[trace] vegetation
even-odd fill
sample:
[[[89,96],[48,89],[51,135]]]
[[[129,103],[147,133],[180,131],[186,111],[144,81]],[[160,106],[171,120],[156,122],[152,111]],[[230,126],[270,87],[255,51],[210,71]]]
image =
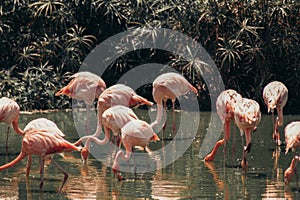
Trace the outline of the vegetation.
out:
[[[234,88],[244,96],[256,99],[264,110],[262,98],[262,89],[269,81],[276,80],[284,82],[289,89],[289,100],[286,108],[289,113],[300,112],[297,100],[300,96],[300,68],[299,63],[300,53],[299,49],[300,31],[300,3],[295,0],[168,0],[76,0],[3,0],[0,4],[0,71],[0,80],[1,96],[14,97],[24,110],[63,108],[70,108],[70,99],[63,97],[54,97],[54,93],[67,83],[67,77],[77,71],[84,59],[95,46],[107,38],[123,31],[135,28],[152,27],[162,27],[179,31],[195,39],[207,50],[217,65],[222,75],[226,88]],[[205,90],[206,86],[202,79],[196,78],[195,72],[189,63],[178,56],[152,49],[129,53],[119,58],[110,66],[108,85],[112,85],[119,75],[131,68],[144,63],[155,62],[168,64],[179,70],[195,85],[202,90],[199,100],[202,110],[210,107],[206,102],[209,97]]]

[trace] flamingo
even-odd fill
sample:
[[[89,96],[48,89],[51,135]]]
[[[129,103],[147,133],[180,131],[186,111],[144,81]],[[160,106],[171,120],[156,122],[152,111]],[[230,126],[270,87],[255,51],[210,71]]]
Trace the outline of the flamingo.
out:
[[[55,94],[57,96],[61,95],[65,95],[78,100],[83,100],[85,103],[87,108],[86,113],[86,131],[88,134],[89,130],[89,113],[91,105],[93,105],[95,99],[98,98],[101,93],[106,89],[106,85],[104,81],[98,76],[90,72],[84,71],[85,72],[80,72],[76,73],[69,78],[72,78],[68,85],[64,87]]]
[[[286,154],[288,153],[289,149],[292,149],[293,152],[295,152],[296,148],[300,147],[300,121],[294,121],[296,122],[292,122],[287,125],[284,130],[285,132],[286,150]],[[288,184],[291,180],[294,174],[296,169],[296,165],[299,160],[300,162],[300,160],[299,156],[295,156],[292,161],[289,167],[290,168],[287,168],[284,174],[285,179],[285,183]]]
[[[207,155],[204,159],[206,161],[213,161],[216,153],[217,153],[218,148],[226,142],[227,143],[229,139],[230,135],[230,122],[235,119],[234,118],[234,110],[237,103],[238,102],[242,99],[242,96],[234,90],[230,89],[229,89],[220,93],[220,94],[217,99],[216,104],[217,113],[219,116],[221,120],[223,125],[224,125],[225,137],[217,142],[214,147],[211,153]]]
[[[6,97],[2,97],[0,100],[0,122],[3,122],[7,124],[8,125],[12,124],[13,128],[17,134],[24,135],[24,131],[19,128],[18,121],[20,113],[20,108],[18,104],[13,100]],[[8,138],[9,130],[10,126],[8,126],[7,131],[6,146],[6,150],[8,147]]]
[[[27,156],[32,155],[36,155],[40,157],[40,189],[44,188],[43,187],[44,181],[44,161],[46,156],[50,155],[55,153],[68,152],[73,150],[80,151],[80,147],[75,146],[51,130],[31,130],[25,134],[22,140],[22,146],[21,151],[17,158],[10,162],[4,165],[0,166],[0,171],[1,171],[14,166]],[[51,158],[53,163],[63,172],[64,176],[63,182],[59,190],[60,193],[69,175]]]
[[[102,119],[101,119],[103,124],[105,133],[105,137],[103,140],[99,140],[97,137],[91,136],[86,136],[81,138],[80,140],[83,141],[89,138],[93,141],[99,145],[103,145],[107,143],[110,137],[110,130],[112,130],[114,137],[115,137],[119,136],[119,132],[120,132],[122,127],[128,123],[129,121],[138,119],[138,118],[134,112],[129,108],[121,105],[116,105],[106,110],[102,115]],[[84,147],[81,152],[82,158],[83,158],[85,162],[89,154],[89,149],[85,147]]]
[[[297,182],[297,188],[298,186],[298,176],[296,172],[297,163],[300,161],[300,157],[299,156],[295,156],[292,160],[290,166],[285,170],[284,175],[284,181],[287,186],[289,184],[291,180],[294,175],[295,173],[296,175],[296,180],[297,178],[296,184]]]
[[[283,107],[285,106],[288,99],[288,90],[286,86],[282,83],[278,81],[272,81],[274,82],[270,82],[268,85],[267,84],[263,90],[263,97],[264,101],[267,106],[268,110],[268,112],[272,111],[272,115],[273,123],[274,127],[273,138],[278,145],[280,145],[281,144],[280,135],[278,131],[276,130],[277,126],[282,126],[283,122]],[[278,117],[277,117],[275,125],[274,124],[274,111],[275,107],[277,109],[277,113]]]
[[[248,167],[248,164],[246,160],[246,155],[250,152],[252,144],[251,141],[251,132],[256,130],[257,126],[259,123],[261,119],[261,115],[260,108],[259,104],[254,100],[245,98],[242,98],[236,105],[234,113],[234,117],[235,123],[238,127],[240,130],[241,136],[243,136],[245,132],[246,142],[246,146],[244,146],[243,153],[243,158],[241,164],[242,167],[245,171]]]
[[[158,136],[154,133],[152,128],[147,122],[140,120],[132,120],[126,124],[121,130],[122,135],[121,140],[126,151],[126,154],[121,150],[118,151],[115,158],[112,168],[113,172],[116,174],[117,178],[119,181],[123,180],[123,179],[120,173],[120,166],[118,160],[120,156],[123,160],[128,161],[130,158],[132,151],[133,147],[138,146],[145,148],[149,142],[154,141],[158,141],[160,140]]]
[[[157,104],[157,114],[156,119],[151,125],[152,128],[160,123],[162,119],[163,107],[165,108],[166,106],[166,101],[171,98],[172,104],[172,110],[173,122],[172,127],[174,132],[176,128],[175,119],[175,101],[179,96],[184,95],[191,91],[192,91],[196,94],[198,94],[197,89],[190,84],[182,75],[172,72],[168,73],[165,73],[159,76],[154,80],[153,85],[153,91],[152,93],[154,100]],[[161,104],[163,103],[164,105]],[[164,126],[165,128],[165,123]]]
[[[98,99],[97,110],[98,120],[96,132],[86,141],[83,152],[89,151],[90,143],[93,137],[99,137],[102,132],[102,115],[105,110],[116,105],[122,105],[128,107],[133,107],[145,104],[152,107],[153,103],[142,97],[136,94],[134,90],[131,88],[123,84],[116,84],[104,90],[102,94],[100,95]]]
[[[33,130],[45,130],[52,131],[48,133],[55,134],[56,134],[62,137],[66,136],[64,134],[57,126],[54,122],[48,119],[44,118],[38,118],[31,121],[25,126],[24,131],[25,134],[30,131]],[[32,155],[28,155],[28,157],[26,169],[26,176],[29,176],[32,159]]]

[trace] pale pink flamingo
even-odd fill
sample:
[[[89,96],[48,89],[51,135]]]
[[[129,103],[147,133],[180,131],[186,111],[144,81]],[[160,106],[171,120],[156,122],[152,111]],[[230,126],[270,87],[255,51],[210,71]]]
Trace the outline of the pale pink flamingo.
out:
[[[292,149],[293,152],[295,152],[296,148],[300,147],[300,121],[294,121],[296,122],[292,122],[287,125],[284,130],[285,132],[286,150],[286,154],[288,153],[289,149]],[[293,176],[296,172],[296,165],[299,160],[300,162],[300,160],[299,156],[295,156],[292,161],[291,164],[288,169],[287,168],[284,174],[285,179],[285,183],[288,184],[291,180]]]
[[[103,112],[101,120],[104,127],[105,134],[105,138],[103,140],[99,140],[97,137],[93,136],[86,136],[81,138],[80,141],[76,142],[77,144],[78,142],[87,140],[88,138],[99,145],[103,145],[107,143],[109,141],[110,135],[110,131],[111,129],[115,138],[120,135],[119,134],[121,130],[121,128],[125,125],[130,121],[138,118],[134,112],[129,108],[121,105],[117,105],[110,108]],[[83,158],[85,162],[89,154],[89,149],[85,147],[84,147],[81,152],[82,158]]]
[[[153,141],[157,141],[161,140],[159,138],[148,123],[144,121],[140,120],[132,120],[126,124],[121,130],[122,137],[121,138],[122,143],[125,148],[126,152],[126,154],[121,150],[118,151],[115,158],[112,168],[113,171],[116,175],[119,181],[123,179],[120,173],[120,166],[118,160],[120,156],[123,160],[128,161],[130,158],[132,151],[132,149],[136,146],[142,147],[145,148],[148,144],[149,142]]]
[[[35,155],[39,156],[41,161],[40,164],[40,177],[41,175],[40,187],[42,190],[44,179],[44,161],[46,156],[51,154],[64,152],[68,152],[73,150],[80,151],[80,147],[75,146],[60,136],[60,135],[56,134],[51,130],[31,130],[24,135],[22,142],[22,146],[21,151],[17,158],[10,162],[4,165],[0,166],[0,171],[11,167],[15,165],[21,161],[24,157],[31,155]],[[61,191],[68,177],[68,175],[52,158],[52,162],[64,173],[64,179],[59,191]]]
[[[283,122],[283,107],[285,106],[288,99],[288,90],[286,86],[282,83],[278,81],[273,81],[264,87],[263,92],[263,97],[264,101],[267,106],[268,110],[268,112],[272,111],[272,118],[274,127],[273,138],[279,146],[281,144],[280,135],[277,129],[277,126],[282,126]],[[278,119],[276,119],[276,123],[274,125],[274,110],[276,107],[277,111]]]
[[[206,161],[213,161],[219,147],[225,143],[227,143],[229,139],[230,135],[230,122],[235,119],[234,118],[234,111],[236,103],[240,101],[242,98],[242,96],[234,90],[230,89],[229,89],[220,93],[220,94],[217,99],[216,103],[216,107],[217,113],[221,120],[223,125],[224,125],[224,138],[218,141],[217,142],[214,147],[211,153],[207,155],[204,159]],[[225,149],[224,152],[225,154]]]
[[[131,88],[123,84],[117,84],[110,87],[105,90],[101,94],[98,99],[97,110],[98,120],[96,132],[91,136],[98,137],[101,135],[102,131],[102,115],[104,111],[111,107],[118,105],[122,105],[128,107],[135,107],[144,104],[145,104],[152,107],[153,103],[142,97],[136,94],[136,92]],[[86,142],[85,147],[83,152],[89,151],[90,143],[92,139],[88,139]]]
[[[9,132],[10,124],[12,124],[13,128],[17,134],[24,135],[24,131],[19,128],[18,121],[20,113],[20,108],[18,104],[13,100],[6,97],[2,97],[0,100],[0,122],[3,122],[7,124],[8,125],[7,132],[6,144],[6,148],[8,148],[8,136]]]
[[[90,108],[93,104],[94,102],[99,96],[106,88],[106,85],[104,81],[98,76],[90,72],[84,71],[86,72],[80,72],[76,73],[69,78],[72,78],[68,85],[64,87],[54,95],[58,96],[61,95],[65,95],[78,100],[83,100],[85,103],[87,108],[86,113],[86,132],[88,133],[90,128],[89,127],[89,114]]]
[[[28,131],[29,132],[32,130],[46,130],[50,132],[48,133],[55,134],[56,134],[62,137],[66,136],[64,134],[57,126],[54,122],[48,119],[44,118],[38,118],[29,122],[24,129],[25,135]],[[32,159],[32,155],[28,155],[28,157],[26,169],[26,176],[28,176],[30,172],[30,170]]]
[[[169,73],[165,73],[159,76],[154,80],[153,85],[153,91],[152,93],[154,100],[157,104],[157,114],[156,119],[151,125],[152,128],[160,123],[161,123],[162,119],[163,111],[163,106],[165,109],[166,105],[166,101],[171,98],[172,104],[172,110],[173,122],[172,127],[174,131],[176,129],[175,114],[174,109],[175,111],[175,101],[179,96],[184,95],[191,91],[192,91],[196,94],[198,94],[197,89],[190,84],[182,75],[175,73],[171,72]],[[165,128],[165,123],[164,126]]]
[[[252,144],[251,141],[252,141],[251,136],[251,132],[256,130],[257,126],[259,123],[261,119],[261,115],[260,108],[259,104],[254,100],[245,98],[242,98],[235,106],[234,116],[235,122],[235,123],[238,127],[240,129],[241,135],[242,137],[245,133],[246,140],[246,144],[244,147],[243,152],[243,156],[241,164],[242,167],[245,171],[248,167],[248,164],[246,160],[246,155],[250,152]]]

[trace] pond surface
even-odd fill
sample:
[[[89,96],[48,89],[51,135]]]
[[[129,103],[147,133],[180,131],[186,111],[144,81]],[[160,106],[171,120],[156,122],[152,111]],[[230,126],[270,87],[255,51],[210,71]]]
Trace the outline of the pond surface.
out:
[[[225,163],[224,158],[223,147],[219,149],[214,162],[204,162],[198,155],[210,121],[210,112],[201,112],[199,120],[199,126],[196,136],[191,140],[187,136],[187,142],[192,142],[185,152],[177,160],[162,168],[150,172],[134,174],[129,172],[121,172],[125,179],[124,181],[118,181],[109,167],[90,155],[87,165],[82,163],[79,152],[65,153],[64,157],[55,154],[54,159],[68,172],[69,178],[61,193],[56,193],[63,179],[63,175],[54,165],[49,163],[45,164],[45,179],[43,191],[40,191],[39,186],[40,177],[39,172],[39,159],[34,157],[30,176],[26,178],[25,173],[26,159],[15,166],[0,173],[0,199],[273,199],[300,199],[299,190],[296,186],[296,181],[294,177],[289,186],[285,186],[283,180],[283,172],[289,165],[292,158],[292,153],[284,154],[283,148],[276,148],[272,140],[272,117],[264,114],[256,132],[252,134],[252,150],[248,155],[249,169],[245,173],[240,167],[240,160],[242,151],[242,142],[239,132],[236,127],[232,126],[232,132],[230,141],[227,146]],[[31,114],[33,115],[24,114],[20,115],[20,127],[23,128],[32,119],[43,117],[53,120],[66,135],[66,139],[74,143],[79,137],[75,125],[72,112],[61,111],[55,113]],[[22,138],[11,130],[9,137],[9,147],[7,153],[5,149],[6,125],[2,123],[0,127],[1,132],[0,149],[0,166],[12,160],[19,154]],[[163,136],[161,132],[157,133],[162,140],[150,145],[150,149],[158,149],[172,141],[172,125],[169,121]],[[283,140],[283,127],[288,123],[294,120],[299,120],[300,116],[284,116],[284,126],[279,128]],[[144,110],[134,110],[139,117],[148,120],[148,112]],[[190,125],[183,130],[188,134],[196,125]],[[166,155],[175,154],[176,150],[163,152]],[[177,121],[183,113],[176,112]],[[163,156],[156,160],[164,163]],[[168,121],[173,117],[168,111]],[[77,112],[84,117],[86,112]]]

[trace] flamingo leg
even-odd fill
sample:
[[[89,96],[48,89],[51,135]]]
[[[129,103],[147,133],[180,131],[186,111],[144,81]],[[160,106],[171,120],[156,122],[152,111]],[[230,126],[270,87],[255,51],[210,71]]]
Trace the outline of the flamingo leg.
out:
[[[137,170],[135,157],[134,153],[134,149],[132,149],[132,153],[131,156],[133,160],[134,170],[133,168],[134,174],[134,178],[137,179]]]
[[[67,172],[65,172],[63,168],[56,162],[51,158],[52,162],[61,170],[64,175],[63,183],[62,184],[59,190],[59,192],[61,192],[63,187],[65,184],[68,178],[68,176]]]
[[[164,99],[163,104],[163,109],[167,109],[166,108],[166,101]],[[166,121],[165,121],[162,128],[163,130],[163,132],[166,128]],[[162,111],[162,116],[163,114],[163,110]]]
[[[226,160],[226,153],[227,145],[226,145],[230,137],[230,120],[226,120],[224,125],[225,135],[224,151],[224,163]]]
[[[232,149],[232,163],[234,163],[234,158],[235,148],[236,134],[236,128],[234,128],[233,136]]]
[[[175,133],[176,127],[176,123],[175,108],[175,101],[172,101],[172,121],[173,119],[172,128],[173,132]]]
[[[8,139],[10,130],[10,126],[7,127],[7,131],[6,144],[6,152],[8,149]]]
[[[243,170],[247,170],[248,166],[248,163],[246,159],[247,154],[250,153],[252,144],[251,141],[251,129],[246,129],[245,132],[246,142],[246,146],[243,147],[243,155],[241,165]]]
[[[26,176],[29,176],[30,172],[30,170],[32,162],[32,155],[28,155],[27,159],[28,157],[27,161],[26,170]]]
[[[89,135],[90,131],[90,105],[86,104],[86,117],[85,130],[87,135]]]
[[[40,183],[40,189],[44,188],[43,187],[44,181],[44,162],[45,160],[44,159],[46,158],[42,157],[40,159],[40,180],[41,178]]]

